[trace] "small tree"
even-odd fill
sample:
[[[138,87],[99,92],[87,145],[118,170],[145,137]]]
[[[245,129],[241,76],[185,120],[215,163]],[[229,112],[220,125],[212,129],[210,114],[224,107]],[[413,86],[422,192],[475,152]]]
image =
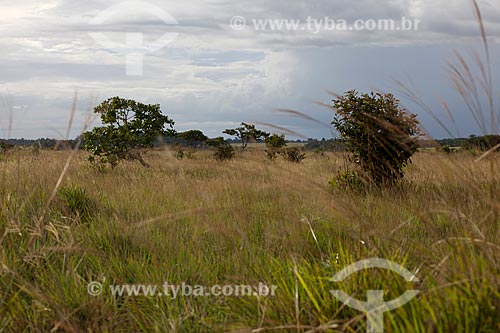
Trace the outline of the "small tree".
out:
[[[208,138],[202,131],[198,130],[188,130],[190,131],[183,132],[178,134],[177,136],[183,140],[192,148],[196,148],[204,145]]]
[[[260,140],[268,138],[270,135],[270,133],[260,130],[256,129],[255,125],[245,123],[241,123],[240,127],[233,129],[226,129],[223,133],[228,135],[233,136],[242,141],[242,150],[246,149],[249,142],[256,142]]]
[[[282,135],[274,134],[265,139],[267,159],[273,160],[276,159],[277,155],[281,150],[282,148],[286,146],[286,142],[285,135]]]
[[[416,115],[407,113],[405,109],[399,106],[399,101],[391,94],[364,94],[360,95],[355,91],[350,91],[332,102],[337,114],[332,123],[340,134],[348,149],[352,154],[353,159],[368,176],[370,180],[377,184],[391,183],[404,176],[404,167],[411,161],[411,157],[418,149],[417,137],[419,130]]]
[[[100,165],[108,164],[114,168],[120,160],[138,160],[143,166],[148,167],[148,164],[143,160],[140,149],[153,146],[156,138],[160,136],[171,136],[176,134],[173,129],[174,121],[167,116],[162,114],[158,104],[150,105],[139,103],[135,101],[114,97],[105,101],[94,109],[95,113],[100,114],[100,118],[103,126],[94,128],[93,130],[84,134],[84,143],[83,148],[93,153],[89,158],[89,162]]]

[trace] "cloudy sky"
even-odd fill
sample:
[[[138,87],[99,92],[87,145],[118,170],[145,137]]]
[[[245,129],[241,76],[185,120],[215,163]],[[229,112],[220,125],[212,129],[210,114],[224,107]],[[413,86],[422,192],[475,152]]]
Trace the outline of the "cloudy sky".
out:
[[[16,0],[10,1],[0,0],[0,137],[65,137],[73,96],[78,95],[77,111],[71,136],[78,134],[92,105],[113,96],[135,99],[145,103],[160,103],[163,111],[176,121],[176,130],[201,129],[212,137],[243,121],[269,123],[286,127],[307,137],[329,137],[333,135],[328,127],[280,113],[275,109],[295,109],[329,124],[333,113],[315,102],[330,103],[333,97],[327,91],[342,93],[348,90],[394,92],[399,98],[397,80],[405,81],[456,136],[482,133],[455,90],[449,77],[448,62],[453,61],[453,50],[459,50],[473,63],[472,49],[482,55],[480,32],[471,0],[314,0],[308,1],[270,0],[110,1],[47,0],[43,1]],[[318,31],[306,25],[308,18],[319,24],[327,18],[338,23],[342,20],[350,24],[357,20],[395,19],[398,23],[402,17],[420,20],[419,29],[410,31],[333,30],[325,25]],[[494,72],[500,68],[500,1],[482,0],[480,4],[489,40]],[[424,127],[436,138],[449,136],[432,117],[404,98],[405,107],[418,114]],[[300,21],[299,29],[255,29],[254,22],[267,19]],[[127,75],[127,55],[144,51],[142,75]],[[441,100],[446,101],[457,123],[457,130],[440,107]],[[137,46],[138,32],[143,34],[143,48]],[[230,23],[238,16],[236,30]],[[246,27],[241,27],[241,17],[246,21]],[[105,44],[96,35],[108,40]]]

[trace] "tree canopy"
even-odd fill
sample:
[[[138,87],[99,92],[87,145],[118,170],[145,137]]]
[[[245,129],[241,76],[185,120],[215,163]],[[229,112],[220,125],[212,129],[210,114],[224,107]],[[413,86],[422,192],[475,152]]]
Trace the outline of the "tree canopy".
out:
[[[162,114],[159,104],[151,104],[149,105],[118,97],[113,97],[101,103],[99,106],[95,107],[94,112],[99,115],[103,126],[97,127],[90,131],[85,133],[83,138],[84,142],[83,148],[93,153],[89,158],[92,163],[107,164],[114,168],[117,164],[122,159],[139,161],[142,165],[147,166],[147,163],[143,159],[139,149],[153,146],[156,138],[160,136],[171,136],[176,134],[173,128],[174,121],[167,116]]]
[[[242,143],[242,149],[246,149],[248,143],[252,142],[256,142],[260,140],[268,138],[270,135],[270,133],[257,129],[255,125],[245,123],[241,123],[241,126],[234,129],[227,129],[222,133],[238,138]]]
[[[190,147],[195,148],[201,146],[207,142],[208,138],[202,131],[198,130],[189,130],[184,132],[177,134],[177,136],[186,142]]]

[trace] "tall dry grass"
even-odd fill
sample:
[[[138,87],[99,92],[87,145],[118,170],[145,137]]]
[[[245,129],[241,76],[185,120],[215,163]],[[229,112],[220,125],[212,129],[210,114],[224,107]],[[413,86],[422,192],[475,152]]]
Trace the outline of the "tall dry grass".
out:
[[[125,163],[112,172],[102,174],[89,167],[83,153],[76,153],[60,188],[78,187],[96,205],[85,219],[66,197],[57,195],[46,212],[42,232],[35,227],[71,152],[42,151],[39,155],[23,152],[5,158],[0,162],[6,175],[2,184],[1,245],[1,276],[0,327],[6,331],[175,331],[179,332],[262,331],[353,331],[365,329],[363,315],[338,303],[328,291],[337,286],[328,280],[342,267],[360,259],[379,256],[403,263],[419,276],[421,295],[404,307],[386,316],[388,332],[485,332],[498,330],[500,290],[498,198],[500,176],[490,171],[491,163],[498,165],[499,157],[495,154],[478,164],[474,156],[467,153],[448,155],[426,152],[418,153],[408,173],[410,182],[390,192],[344,193],[328,187],[328,180],[344,164],[340,155],[309,155],[303,164],[266,161],[264,152],[258,150],[241,154],[233,162],[221,163],[200,152],[195,160],[176,160],[170,151],[154,150],[146,155],[153,168],[145,169],[137,164]],[[280,287],[275,298],[195,298],[114,297],[108,294],[95,298],[87,294],[86,285],[91,281],[102,281],[104,285],[126,283],[179,284],[184,281],[196,285],[268,283]],[[391,274],[366,272],[343,284],[342,288],[361,299],[368,288],[381,287],[387,291],[387,299],[396,297],[409,286]]]

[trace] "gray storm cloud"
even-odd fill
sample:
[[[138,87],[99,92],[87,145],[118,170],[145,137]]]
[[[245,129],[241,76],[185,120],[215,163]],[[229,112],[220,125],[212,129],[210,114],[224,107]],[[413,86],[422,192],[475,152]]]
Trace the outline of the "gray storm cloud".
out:
[[[314,101],[330,102],[331,97],[324,90],[371,89],[392,89],[391,78],[409,78],[421,87],[423,96],[431,98],[438,96],[451,99],[465,132],[475,132],[452,91],[446,73],[446,63],[454,49],[479,48],[479,31],[471,0],[444,1],[411,0],[391,1],[368,0],[274,1],[190,1],[182,4],[177,1],[146,1],[168,12],[179,24],[166,26],[154,15],[130,13],[109,21],[101,27],[89,25],[90,21],[111,6],[122,2],[53,0],[44,2],[20,0],[15,2],[1,1],[0,22],[0,96],[3,101],[0,119],[0,136],[5,137],[10,113],[14,119],[12,135],[18,137],[55,137],[64,132],[74,92],[77,91],[80,100],[77,121],[82,122],[91,103],[116,95],[162,104],[164,111],[173,117],[181,130],[196,126],[215,136],[228,126],[243,121],[269,122],[292,127],[308,136],[330,136],[329,131],[301,121],[278,116],[271,111],[277,108],[290,108],[308,112],[326,122],[330,121],[331,113],[314,105]],[[228,24],[233,16],[243,16],[250,22],[255,19],[285,19],[328,18],[348,20],[410,17],[422,20],[419,31],[325,31],[315,34],[308,31],[256,31],[250,26],[241,31],[232,30]],[[117,43],[125,43],[125,32],[138,31],[144,33],[145,41],[151,42],[166,32],[176,32],[180,36],[170,45],[144,57],[144,76],[130,77],[125,75],[125,56],[96,43],[88,33],[102,30]],[[500,6],[494,1],[479,1],[484,13],[484,22],[493,43],[491,53],[499,51],[497,43],[500,33]],[[443,134],[424,114],[424,125],[436,136]]]

